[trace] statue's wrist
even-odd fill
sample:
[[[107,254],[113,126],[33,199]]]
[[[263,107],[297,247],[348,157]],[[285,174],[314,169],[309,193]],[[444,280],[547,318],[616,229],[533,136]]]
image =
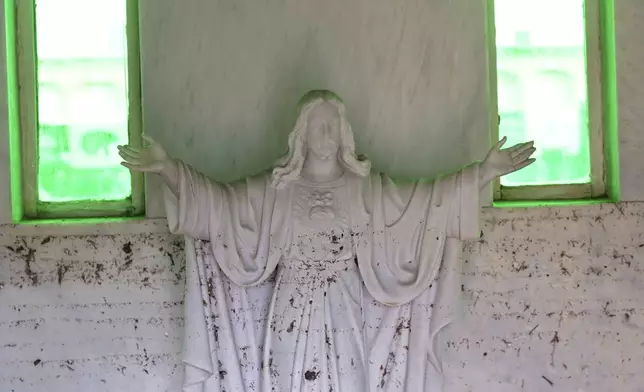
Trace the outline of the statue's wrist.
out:
[[[172,170],[175,166],[176,168],[176,164],[172,158],[169,157],[161,161],[161,168],[160,172],[164,172],[170,170]]]
[[[174,159],[173,159],[169,157],[162,161],[161,168],[158,173],[159,174],[163,177],[167,179],[172,179],[176,176],[177,170],[177,164]]]
[[[481,184],[486,184],[490,182],[495,178],[497,177],[495,171],[486,164],[488,162],[483,161],[479,169],[479,180]]]

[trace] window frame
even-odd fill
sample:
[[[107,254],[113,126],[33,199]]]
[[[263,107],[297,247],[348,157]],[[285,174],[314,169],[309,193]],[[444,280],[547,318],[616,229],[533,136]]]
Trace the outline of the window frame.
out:
[[[145,212],[145,182],[143,174],[138,172],[131,172],[131,197],[123,200],[85,200],[65,202],[40,202],[38,197],[38,88],[36,26],[36,0],[4,0],[12,3],[15,14],[15,31],[13,31],[16,48],[15,59],[17,72],[18,92],[18,124],[11,125],[10,132],[19,132],[21,159],[21,197],[11,203],[22,203],[21,220],[117,217],[126,217],[143,216]],[[129,144],[139,148],[142,144],[142,114],[139,15],[139,0],[126,0],[126,31],[128,106],[128,136]]]
[[[606,199],[610,197],[607,176],[610,172],[605,157],[607,144],[606,119],[606,96],[604,75],[605,69],[602,52],[607,46],[602,21],[604,9],[600,0],[584,0],[586,52],[586,85],[588,101],[588,127],[591,171],[589,183],[579,184],[561,184],[510,186],[502,186],[499,177],[493,181],[493,202],[577,200]],[[495,0],[488,0],[487,15],[487,32],[490,104],[491,110],[489,129],[494,143],[499,140],[500,115],[498,106],[497,55],[495,13]],[[605,3],[605,7],[612,6]]]

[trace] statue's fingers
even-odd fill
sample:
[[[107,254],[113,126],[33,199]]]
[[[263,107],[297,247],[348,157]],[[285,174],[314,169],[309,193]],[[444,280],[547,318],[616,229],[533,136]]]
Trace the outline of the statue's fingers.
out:
[[[140,154],[131,152],[126,150],[119,150],[118,155],[124,158],[131,159],[138,159],[140,158]]]
[[[136,154],[140,153],[140,149],[136,147],[134,147],[130,145],[120,145],[116,148],[120,151],[126,151],[130,153]]]
[[[504,136],[502,139],[497,142],[493,148],[498,151],[500,150],[502,146],[506,143],[507,139],[508,138]]]
[[[135,160],[137,164],[140,163],[140,158],[139,154],[133,154],[127,151],[119,151],[118,155],[125,160],[129,162],[135,162]]]
[[[139,165],[134,164],[127,162],[121,162],[120,164],[125,167],[131,170],[140,171],[139,166]]]
[[[534,158],[530,158],[530,159],[523,161],[514,166],[514,171],[517,171],[535,162],[537,160]]]
[[[529,142],[520,143],[511,147],[510,146],[507,150],[512,154],[510,155],[514,156],[524,151],[529,148],[533,147],[534,146],[534,142],[533,141],[529,141]]]
[[[515,153],[515,155],[511,155],[513,163],[516,163],[521,162],[529,158],[536,150],[536,148],[532,147],[527,149],[526,149],[518,153]]]

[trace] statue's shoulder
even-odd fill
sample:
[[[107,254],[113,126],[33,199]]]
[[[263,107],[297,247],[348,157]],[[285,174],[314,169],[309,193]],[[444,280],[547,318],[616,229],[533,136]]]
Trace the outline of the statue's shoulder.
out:
[[[376,171],[372,171],[368,174],[363,176],[353,173],[347,174],[347,183],[351,189],[355,192],[362,193],[370,193],[374,184],[379,184],[382,173]]]

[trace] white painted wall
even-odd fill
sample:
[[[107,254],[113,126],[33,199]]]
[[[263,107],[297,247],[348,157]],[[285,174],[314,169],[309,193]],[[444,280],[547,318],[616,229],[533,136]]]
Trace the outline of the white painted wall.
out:
[[[396,172],[443,171],[479,156],[466,140],[481,148],[486,135],[472,133],[485,116],[485,90],[468,102],[472,121],[432,122],[441,111],[455,113],[463,110],[448,105],[461,99],[449,96],[447,85],[460,78],[436,80],[435,71],[449,60],[467,79],[453,88],[458,92],[484,77],[481,2],[466,1],[386,2],[351,2],[341,13],[340,2],[284,1],[280,3],[142,0],[143,76],[146,129],[164,142],[173,153],[223,180],[260,169],[277,156],[294,118],[293,106],[301,93],[316,86],[336,89],[346,100],[360,146],[381,168]],[[486,210],[483,240],[467,245],[464,288],[467,307],[464,320],[449,331],[447,363],[448,391],[531,391],[638,392],[644,390],[644,257],[643,202],[610,205],[524,210]],[[0,392],[176,391],[181,375],[179,366],[183,272],[181,240],[160,231],[159,222],[62,230],[6,226],[0,228]],[[621,181],[625,200],[643,199],[644,133],[639,129],[644,120],[644,52],[638,40],[644,35],[644,1],[617,0]],[[450,39],[457,48],[451,57],[438,43]],[[421,81],[413,99],[407,101],[414,78]],[[291,35],[285,33],[286,21],[295,21]],[[420,69],[424,45],[428,68]],[[5,166],[0,165],[0,180],[7,180]],[[333,44],[339,44],[338,55],[329,55]],[[440,132],[452,137],[434,143]],[[400,111],[406,101],[414,111]],[[383,111],[393,101],[395,110]]]
[[[637,37],[644,37],[644,25],[642,21],[644,17],[644,2],[637,0],[615,0],[616,36],[616,46],[618,89],[619,127],[619,146],[622,201],[644,200],[644,155],[641,151],[644,147],[644,50]]]
[[[263,170],[285,151],[287,135],[295,123],[297,101],[308,90],[324,87],[333,90],[344,99],[359,149],[371,158],[376,168],[397,175],[432,177],[484,157],[490,139],[486,129],[488,125],[486,50],[483,2],[434,0],[428,1],[349,1],[283,0],[266,2],[225,0],[216,2],[205,0],[182,2],[171,0],[142,0],[142,54],[145,129],[168,147],[172,154],[185,160],[217,179],[228,180]],[[154,203],[148,207],[149,216],[164,216]]]

